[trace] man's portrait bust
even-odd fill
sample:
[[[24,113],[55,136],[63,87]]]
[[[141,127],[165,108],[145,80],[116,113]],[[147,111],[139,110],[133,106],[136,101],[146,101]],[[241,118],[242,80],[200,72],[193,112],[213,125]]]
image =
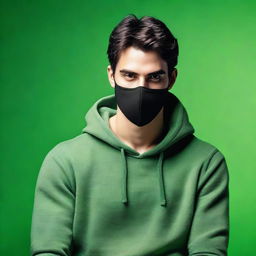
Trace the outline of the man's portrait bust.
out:
[[[86,123],[80,134],[59,143],[50,150],[43,160],[36,183],[31,232],[31,256],[180,256],[226,256],[229,242],[229,176],[227,164],[224,154],[214,145],[201,139],[195,134],[196,128],[190,121],[187,108],[180,97],[172,92],[179,73],[177,68],[179,52],[178,40],[163,21],[151,16],[138,17],[131,14],[123,18],[113,29],[109,36],[107,52],[109,64],[106,68],[106,74],[113,93],[99,98],[88,110],[85,114]]]

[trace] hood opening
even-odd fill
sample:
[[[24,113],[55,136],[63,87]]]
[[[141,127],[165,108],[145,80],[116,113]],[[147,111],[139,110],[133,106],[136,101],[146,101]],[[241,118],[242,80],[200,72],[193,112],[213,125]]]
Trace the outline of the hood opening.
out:
[[[128,204],[128,194],[127,189],[128,177],[127,154],[135,158],[141,158],[157,156],[158,158],[156,169],[158,173],[159,194],[160,206],[167,206],[166,192],[165,189],[163,164],[166,153],[170,149],[177,149],[183,140],[194,134],[194,129],[189,120],[187,112],[185,108],[181,102],[174,94],[169,91],[168,94],[168,99],[164,107],[164,127],[162,135],[157,144],[152,148],[141,154],[123,142],[114,134],[109,126],[109,118],[116,114],[117,106],[116,100],[114,94],[103,97],[96,101],[86,114],[85,118],[86,122],[86,126],[82,129],[82,133],[86,133],[93,137],[94,137],[114,148],[120,151],[121,155],[122,174],[121,189],[121,203]]]

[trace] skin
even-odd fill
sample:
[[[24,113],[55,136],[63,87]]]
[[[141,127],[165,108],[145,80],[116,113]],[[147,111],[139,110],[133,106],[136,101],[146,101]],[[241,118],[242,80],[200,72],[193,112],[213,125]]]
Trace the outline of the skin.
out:
[[[177,68],[174,69],[170,77],[168,75],[168,67],[166,62],[154,51],[148,51],[146,52],[133,47],[129,47],[122,52],[116,67],[115,74],[113,72],[110,65],[107,66],[108,77],[111,87],[115,87],[114,78],[118,85],[129,88],[140,86],[144,86],[153,89],[172,88],[177,76]],[[113,133],[123,142],[141,154],[156,146],[161,139],[163,128],[163,107],[154,119],[149,123],[140,127],[131,122],[122,112],[117,105],[117,113],[109,119],[109,126]],[[150,73],[161,69],[164,70],[166,74],[158,75],[147,75]],[[122,68],[136,73],[138,74],[126,73],[121,73]]]

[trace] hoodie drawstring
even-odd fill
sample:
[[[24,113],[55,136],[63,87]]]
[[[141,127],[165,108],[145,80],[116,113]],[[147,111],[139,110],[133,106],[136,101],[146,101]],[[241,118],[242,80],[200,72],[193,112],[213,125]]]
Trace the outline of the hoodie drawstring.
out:
[[[165,206],[166,205],[166,201],[165,188],[164,184],[163,167],[163,160],[164,152],[161,152],[159,156],[158,165],[159,182],[160,191],[161,205],[161,206]]]
[[[161,152],[159,155],[157,166],[158,171],[159,183],[159,190],[160,194],[161,206],[165,206],[167,202],[166,199],[164,182],[163,167],[164,152]],[[123,169],[122,174],[122,183],[121,187],[122,199],[122,203],[126,203],[128,202],[127,193],[127,181],[128,171],[126,158],[125,151],[122,147],[121,149],[121,154]]]
[[[128,202],[127,195],[127,167],[126,156],[123,148],[121,148],[121,152],[123,167],[123,175],[122,179],[123,181],[122,192],[121,190],[122,194],[122,201],[123,203],[127,203]]]

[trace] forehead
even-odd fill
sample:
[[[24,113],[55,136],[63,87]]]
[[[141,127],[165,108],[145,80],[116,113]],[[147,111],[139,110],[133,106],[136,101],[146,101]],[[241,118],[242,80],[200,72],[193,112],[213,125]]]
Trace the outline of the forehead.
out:
[[[129,47],[121,52],[119,60],[116,67],[119,71],[119,69],[125,69],[132,70],[135,72],[148,74],[146,73],[157,71],[155,70],[162,69],[167,70],[167,63],[159,56],[157,52],[153,51],[144,51],[140,49],[133,47]]]

